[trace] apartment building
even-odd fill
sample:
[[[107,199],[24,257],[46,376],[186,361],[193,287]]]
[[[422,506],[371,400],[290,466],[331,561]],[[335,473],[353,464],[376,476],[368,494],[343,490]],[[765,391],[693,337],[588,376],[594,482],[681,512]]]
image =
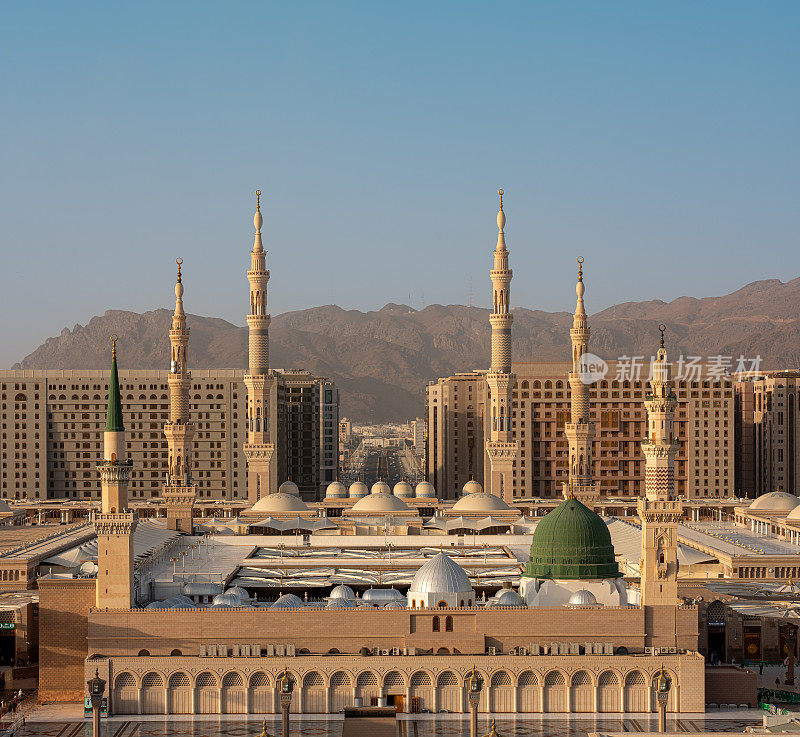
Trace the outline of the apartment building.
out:
[[[563,429],[570,416],[569,363],[514,362],[511,370],[516,378],[512,394],[511,428],[513,440],[519,443],[519,454],[512,471],[512,498],[558,498],[568,475],[568,441]],[[734,386],[729,382],[679,380],[675,381],[678,404],[675,414],[675,426],[681,445],[675,460],[675,492],[690,498],[728,497],[733,493],[734,467]],[[487,461],[484,448],[487,439],[485,371],[477,371],[438,379],[426,387],[426,416],[428,424],[426,463],[427,479],[434,485],[440,498],[455,499],[466,481],[473,477],[482,482]],[[593,442],[592,474],[603,496],[639,496],[644,490],[644,459],[640,444],[647,431],[644,401],[647,379],[645,370],[639,380],[619,381],[608,378],[590,385],[589,396],[591,415],[598,431]],[[608,365],[607,377],[617,376],[615,363]]]

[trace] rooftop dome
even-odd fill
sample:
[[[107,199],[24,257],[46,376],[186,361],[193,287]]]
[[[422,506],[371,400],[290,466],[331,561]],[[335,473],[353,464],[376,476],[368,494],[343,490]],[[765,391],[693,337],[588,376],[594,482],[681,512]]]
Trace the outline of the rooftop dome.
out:
[[[465,495],[476,493],[481,493],[483,490],[481,484],[474,479],[470,479],[470,480],[466,482],[462,488],[462,494]]]
[[[346,498],[348,494],[347,489],[342,483],[337,480],[330,483],[327,487],[325,493],[325,498]]]
[[[800,521],[800,506],[798,506],[787,515],[786,519],[790,521]]]
[[[530,557],[524,575],[531,578],[576,580],[616,578],[621,576],[616,560],[608,526],[598,515],[576,499],[568,498],[541,520],[534,531],[530,550]]]
[[[278,493],[292,494],[293,495],[299,496],[299,488],[293,481],[287,480],[280,485],[278,489]]]
[[[465,512],[483,512],[512,511],[511,507],[501,498],[493,494],[484,492],[480,490],[480,485],[478,485],[478,491],[470,493],[466,496],[464,496],[453,505],[452,511]]]
[[[387,493],[391,493],[391,489],[389,485],[385,482],[383,480],[379,480],[373,484],[370,490],[372,494]]]
[[[223,607],[238,607],[242,605],[241,599],[236,595],[228,593],[223,593],[215,596],[212,601],[212,605]]]
[[[503,589],[495,596],[495,602],[497,606],[524,606],[525,602],[517,592],[511,589]]]
[[[353,609],[357,607],[358,605],[356,601],[342,598],[334,598],[328,602],[325,608],[328,610],[337,610]]]
[[[468,593],[473,591],[472,586],[468,577],[464,570],[447,555],[440,552],[424,564],[415,574],[410,586],[409,591],[424,593]]]
[[[393,495],[389,492],[382,492],[376,493],[374,492],[358,500],[351,508],[351,512],[385,513],[388,512],[409,511],[408,505],[401,499]],[[388,490],[389,487],[384,484]]]
[[[579,589],[572,594],[568,602],[568,605],[575,606],[593,606],[597,605],[596,597],[589,591],[585,589]]]
[[[426,481],[418,483],[415,489],[415,496],[419,498],[435,498],[436,494],[433,485]]]
[[[405,602],[405,598],[401,592],[393,588],[370,588],[363,593],[362,597],[362,601],[366,602],[370,602],[374,604],[386,603],[394,601]]]
[[[406,603],[398,601],[394,601],[387,604],[382,608],[385,610],[403,610],[407,608]]]
[[[393,491],[393,495],[400,497],[413,497],[414,493],[413,487],[407,482],[403,480],[395,484]]]
[[[289,593],[281,596],[271,605],[270,609],[281,610],[291,610],[303,608],[303,603],[301,599],[294,594]]]
[[[369,491],[365,483],[360,481],[356,481],[350,485],[349,489],[348,494],[350,498],[359,498],[364,497],[368,495]]]
[[[792,511],[800,505],[800,500],[795,495],[780,491],[775,491],[759,496],[750,506],[748,511],[753,511],[773,513],[788,513]]]
[[[250,598],[248,592],[243,588],[239,586],[234,586],[227,589],[224,593],[227,594],[231,594],[238,597],[240,600],[245,601]]]
[[[356,597],[352,588],[343,584],[335,586],[331,591],[329,599],[337,599],[354,600]]]
[[[252,511],[271,514],[280,513],[287,513],[308,512],[309,508],[298,496],[289,493],[280,492],[263,497],[253,505]]]

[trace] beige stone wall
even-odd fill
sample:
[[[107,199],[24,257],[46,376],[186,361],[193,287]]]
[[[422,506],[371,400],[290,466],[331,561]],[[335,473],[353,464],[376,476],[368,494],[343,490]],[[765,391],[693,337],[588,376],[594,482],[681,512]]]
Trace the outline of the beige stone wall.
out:
[[[569,418],[570,398],[567,363],[518,363],[512,366],[517,381],[512,404],[512,433],[522,446],[513,478],[513,493],[516,498],[561,498],[561,487],[568,477],[568,443],[563,427]],[[675,382],[678,401],[674,429],[683,442],[674,462],[676,493],[692,498],[730,497],[734,482],[734,402],[732,385]],[[489,434],[485,422],[485,379],[479,372],[442,378],[426,387],[426,408],[429,438],[426,471],[441,498],[456,498],[471,474],[482,480],[486,461],[482,450]],[[644,401],[647,370],[642,379],[627,387],[613,380],[590,386],[591,415],[598,429],[593,445],[593,476],[602,493],[636,497],[644,492],[644,462],[640,442],[647,428]],[[610,364],[609,375],[615,376],[615,366]]]
[[[95,602],[96,579],[55,579],[41,578],[39,584],[39,695],[42,700],[71,700],[81,697],[84,689],[84,661],[87,655],[87,613]]]
[[[578,712],[629,712],[654,711],[651,680],[663,665],[674,681],[668,709],[672,712],[703,712],[705,700],[704,661],[696,652],[679,655],[651,656],[368,656],[342,655],[282,657],[113,657],[88,661],[85,665],[85,681],[98,669],[110,684],[110,703],[114,713],[210,712],[270,713],[279,711],[275,683],[286,667],[296,681],[291,711],[314,713],[338,711],[359,696],[369,705],[372,697],[401,696],[404,710],[408,710],[411,698],[419,699],[422,710],[466,712],[464,682],[475,666],[485,683],[478,710],[495,713]]]

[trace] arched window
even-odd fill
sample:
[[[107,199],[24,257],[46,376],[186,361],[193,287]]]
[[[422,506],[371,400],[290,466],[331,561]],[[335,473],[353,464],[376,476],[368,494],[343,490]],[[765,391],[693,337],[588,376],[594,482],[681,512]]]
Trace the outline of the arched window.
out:
[[[150,652],[146,649],[141,649],[138,653],[139,658],[140,657],[145,657],[150,656]]]
[[[173,649],[170,654],[172,656],[182,656],[182,651],[178,649]]]
[[[448,632],[452,632],[453,630],[453,620],[452,616],[447,616],[445,619],[445,631]]]
[[[432,622],[432,631],[435,632],[439,632],[440,630],[440,621],[438,616],[434,616]]]

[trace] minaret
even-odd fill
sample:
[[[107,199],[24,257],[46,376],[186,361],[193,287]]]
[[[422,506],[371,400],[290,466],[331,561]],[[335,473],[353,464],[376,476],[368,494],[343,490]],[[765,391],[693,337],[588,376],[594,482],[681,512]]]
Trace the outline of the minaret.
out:
[[[251,266],[247,274],[250,290],[250,311],[247,317],[249,332],[249,368],[244,380],[248,394],[247,413],[248,435],[243,448],[248,466],[248,501],[251,506],[261,498],[277,490],[277,471],[275,459],[275,447],[271,432],[277,420],[274,399],[275,382],[269,371],[269,335],[270,315],[266,313],[267,299],[267,287],[270,275],[266,267],[261,234],[263,219],[260,209],[260,190],[256,190],[257,210],[254,217],[255,239],[251,257]]]
[[[192,534],[193,529],[193,508],[197,490],[191,477],[194,426],[189,420],[189,394],[191,374],[188,368],[187,352],[190,332],[187,326],[183,303],[184,290],[181,273],[182,258],[175,261],[177,265],[177,276],[175,290],[176,304],[169,333],[171,348],[170,374],[168,380],[170,391],[170,417],[164,426],[164,434],[168,442],[168,472],[163,488],[163,495],[167,513],[167,528]]]
[[[137,523],[136,513],[128,510],[128,488],[133,462],[126,458],[126,447],[116,355],[116,336],[112,336],[112,363],[109,381],[107,418],[104,436],[104,456],[96,465],[101,479],[101,511],[95,517],[94,523],[98,541],[98,570],[96,590],[96,603],[98,608],[118,609],[129,609],[134,606],[133,547],[133,536]]]
[[[598,490],[592,479],[592,443],[595,436],[595,425],[591,420],[588,384],[584,382],[581,373],[581,364],[583,357],[587,352],[590,333],[583,298],[585,287],[583,281],[582,268],[583,258],[578,258],[578,281],[576,287],[577,302],[573,320],[573,326],[570,332],[572,347],[572,370],[569,375],[571,401],[570,422],[566,423],[564,428],[569,444],[569,478],[562,489],[565,498],[574,497],[585,503],[600,496]]]
[[[647,435],[641,443],[645,461],[645,495],[638,500],[638,510],[642,526],[642,551],[640,565],[642,604],[648,606],[668,605],[674,606],[678,603],[677,586],[678,561],[677,556],[677,525],[682,516],[682,503],[675,497],[674,464],[679,442],[674,435],[674,417],[677,401],[664,342],[665,326],[660,325],[661,342],[652,370],[652,377],[644,399],[648,416]]]
[[[487,377],[487,415],[489,419],[489,438],[485,444],[489,462],[485,464],[484,489],[507,500],[513,499],[513,466],[518,454],[518,443],[512,439],[512,392],[517,378],[511,373],[511,328],[513,317],[510,311],[510,284],[513,274],[508,265],[508,252],[505,241],[504,228],[506,221],[503,205],[503,189],[498,192],[500,199],[497,218],[498,234],[493,267],[490,272],[493,289],[493,305],[490,317],[491,331],[491,365]]]

